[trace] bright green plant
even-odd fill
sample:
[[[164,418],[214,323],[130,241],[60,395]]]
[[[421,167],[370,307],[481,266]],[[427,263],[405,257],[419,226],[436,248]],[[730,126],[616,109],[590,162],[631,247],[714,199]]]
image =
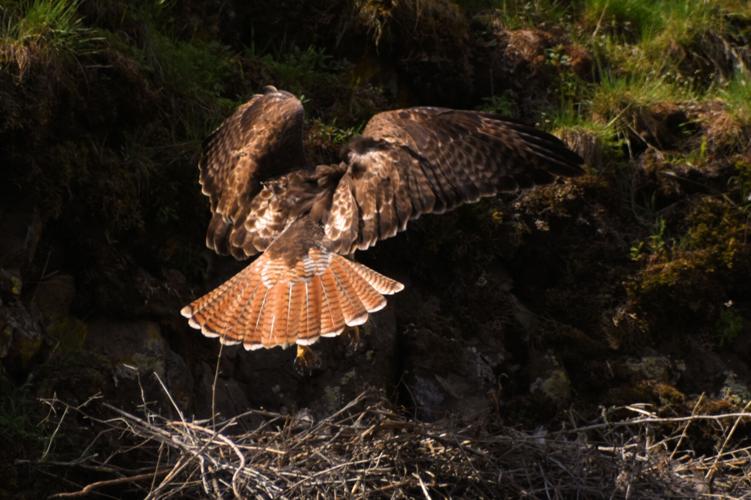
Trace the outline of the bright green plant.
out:
[[[38,59],[48,61],[57,58],[72,56],[77,57],[97,50],[101,37],[96,36],[94,31],[86,27],[78,13],[79,0],[28,0],[17,2],[6,2],[0,12],[2,19],[0,26],[0,62],[15,62],[18,67],[20,76],[23,76],[33,60]]]

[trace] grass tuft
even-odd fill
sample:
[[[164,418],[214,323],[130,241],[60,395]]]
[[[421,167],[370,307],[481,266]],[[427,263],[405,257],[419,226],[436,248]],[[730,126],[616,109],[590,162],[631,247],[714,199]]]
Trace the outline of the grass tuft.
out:
[[[719,97],[726,105],[726,107],[732,116],[745,125],[751,125],[751,76],[738,70],[733,77],[719,92]]]
[[[2,20],[0,27],[0,64],[12,62],[17,66],[19,77],[23,78],[31,63],[36,60],[47,62],[57,58],[74,57],[96,50],[96,43],[101,39],[95,35],[93,30],[84,26],[82,19],[78,14],[79,0],[29,0],[7,5],[1,12]]]

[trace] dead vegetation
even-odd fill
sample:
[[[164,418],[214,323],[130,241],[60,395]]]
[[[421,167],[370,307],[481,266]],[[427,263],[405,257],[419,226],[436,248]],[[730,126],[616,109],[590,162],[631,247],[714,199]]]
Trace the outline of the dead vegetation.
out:
[[[306,409],[293,415],[254,409],[232,417],[216,415],[213,419],[195,420],[186,417],[175,404],[165,385],[158,381],[178,418],[168,418],[145,401],[137,414],[122,410],[95,396],[77,407],[56,399],[45,400],[51,432],[44,454],[38,461],[22,461],[53,475],[74,469],[98,475],[96,481],[64,488],[50,498],[69,498],[117,492],[118,497],[130,493],[150,499],[179,497],[244,498],[382,497],[573,498],[744,497],[751,487],[751,448],[747,436],[750,404],[738,412],[713,413],[700,397],[690,415],[659,416],[646,404],[606,409],[595,422],[579,422],[573,417],[557,431],[525,431],[507,427],[492,427],[484,417],[462,427],[446,422],[429,423],[412,420],[378,391],[366,391],[329,416],[318,420]],[[93,438],[78,456],[67,462],[47,459],[57,437],[73,421],[87,428]],[[711,453],[701,455],[692,450],[691,441],[698,435],[716,435]],[[113,438],[120,446],[111,447]]]

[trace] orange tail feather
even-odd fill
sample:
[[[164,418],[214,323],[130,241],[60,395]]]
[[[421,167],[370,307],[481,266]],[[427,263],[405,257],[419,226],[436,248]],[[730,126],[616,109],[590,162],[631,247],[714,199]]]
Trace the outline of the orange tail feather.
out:
[[[181,314],[187,318],[191,327],[198,329],[206,336],[217,337],[224,344],[242,343],[247,350],[296,344],[309,345],[322,336],[335,336],[341,333],[346,325],[355,326],[367,322],[368,314],[382,309],[387,303],[383,295],[396,293],[403,288],[401,284],[344,257],[312,247],[306,257],[291,266],[283,259],[272,259],[265,254],[223,284],[182,309]]]

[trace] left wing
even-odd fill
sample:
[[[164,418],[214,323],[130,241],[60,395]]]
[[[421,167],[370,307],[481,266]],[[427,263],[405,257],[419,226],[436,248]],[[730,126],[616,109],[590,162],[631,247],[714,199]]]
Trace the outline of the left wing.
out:
[[[348,167],[334,192],[332,206],[324,223],[325,234],[332,248],[343,254],[366,249],[406,228],[408,222],[426,213],[439,213],[502,191],[512,191],[550,182],[556,177],[581,174],[581,158],[569,149],[557,138],[533,127],[486,113],[427,107],[419,107],[380,113],[370,120],[361,137],[354,139],[345,151]]]

